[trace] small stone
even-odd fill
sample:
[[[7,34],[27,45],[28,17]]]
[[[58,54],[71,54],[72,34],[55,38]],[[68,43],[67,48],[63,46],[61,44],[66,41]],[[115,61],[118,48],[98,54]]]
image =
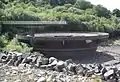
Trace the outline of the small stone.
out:
[[[10,75],[10,72],[6,72],[6,75]]]
[[[34,81],[37,82],[38,78],[34,78]]]
[[[12,60],[15,61],[17,60],[18,56],[16,54],[12,54]]]
[[[38,67],[40,67],[42,64],[42,60],[41,62],[42,57],[41,56],[37,56],[39,57],[37,58],[35,66]]]
[[[29,70],[25,73],[28,75],[32,74],[32,72],[33,71]]]
[[[100,70],[102,74],[103,76],[105,72],[107,72],[106,68],[104,67]]]
[[[97,68],[94,69],[95,73],[100,73],[100,70]]]
[[[21,56],[23,54],[19,52],[14,52],[12,53],[18,55],[16,56]]]
[[[39,77],[41,77],[43,75],[39,74],[35,74]]]
[[[12,74],[17,74],[18,72],[14,70],[13,69]]]
[[[104,75],[105,78],[107,78],[114,74],[114,70],[110,69],[112,70],[107,71]]]
[[[65,66],[64,67],[64,62],[63,61],[59,61],[56,65],[55,70],[56,68],[56,70],[61,72],[62,70]]]
[[[93,69],[95,68],[95,64],[89,64],[89,67]]]
[[[18,60],[13,64],[16,66],[18,66],[22,61],[23,60]]]
[[[53,62],[54,60],[58,60],[56,58],[52,57],[50,57],[49,60],[49,64]]]
[[[120,78],[119,77],[118,82],[120,82]]]
[[[46,82],[46,78],[44,77],[40,77],[37,82]]]
[[[84,68],[81,64],[77,64],[79,65],[76,65],[76,69],[75,69],[77,74],[83,74]]]
[[[50,67],[52,66],[46,65],[41,65],[40,68],[44,68],[45,69]]]
[[[9,65],[13,66],[14,64],[14,60],[12,59],[10,59],[7,64],[8,65]]]
[[[120,82],[115,79],[110,79],[105,82]]]
[[[17,72],[18,68],[19,67],[12,67],[12,70],[16,70]]]
[[[65,65],[64,64],[64,62],[62,61],[60,61],[56,64],[59,66]]]
[[[46,75],[46,72],[42,71],[41,71],[35,75],[39,76],[37,77],[42,77],[40,76]]]
[[[49,65],[49,66],[53,66],[57,65],[58,61],[57,63],[57,60],[55,60],[50,64]]]
[[[66,66],[73,63],[72,59],[67,59],[69,60],[66,60],[64,64],[66,65],[64,66]]]
[[[103,67],[101,64],[97,64],[98,69],[101,70]]]
[[[33,52],[34,55],[43,57],[44,55],[39,52]]]
[[[118,64],[120,64],[120,61],[118,60],[110,60],[112,61],[105,62],[104,65],[107,66],[112,66]]]
[[[10,62],[10,60],[12,57],[12,55],[10,54],[8,54],[5,62],[6,64],[9,60]]]
[[[42,71],[39,73],[42,75],[46,74],[46,72]]]
[[[23,55],[22,53],[22,58],[26,58],[31,55],[29,54],[31,53],[24,53]]]
[[[0,61],[2,59],[6,59],[7,57],[8,56],[4,53],[0,53]]]
[[[54,78],[52,82],[59,82],[55,79]]]
[[[33,67],[32,65],[28,64],[25,65],[27,69],[28,67],[29,69]]]
[[[42,65],[47,65],[49,62],[48,58],[42,58]]]
[[[27,66],[26,65],[24,62],[23,64],[19,64],[18,68],[21,69],[23,69]]]
[[[93,68],[92,70],[88,70],[86,74],[84,74],[88,77],[91,77],[94,73],[94,72]]]
[[[32,63],[36,63],[37,59],[37,57],[32,57],[31,60],[32,58]]]
[[[30,64],[32,61],[32,59],[28,58],[24,58],[22,62],[23,63]]]
[[[52,82],[52,78],[53,80],[52,76],[49,76],[46,81],[47,82]]]
[[[3,82],[8,82],[8,80],[4,79],[6,80],[2,81]]]
[[[15,80],[17,81],[13,81],[16,82],[23,82],[20,80]]]
[[[74,73],[76,73],[76,66],[77,65],[73,64],[70,63],[67,67],[68,70]]]
[[[18,57],[18,58],[16,62],[15,61],[14,65],[17,66],[21,63],[23,59],[21,55],[19,56]]]

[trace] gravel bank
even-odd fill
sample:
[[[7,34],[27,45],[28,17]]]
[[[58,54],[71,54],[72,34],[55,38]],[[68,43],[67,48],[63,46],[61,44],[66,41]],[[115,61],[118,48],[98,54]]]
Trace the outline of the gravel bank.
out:
[[[99,47],[96,54],[97,55],[86,57],[78,61],[73,61],[70,59],[64,61],[60,60],[57,59],[53,57],[47,58],[44,55],[37,52],[31,53],[26,53],[26,55],[21,53],[15,52],[1,53],[0,60],[0,82],[120,82],[119,80],[120,78],[120,55],[117,53],[116,53],[109,51],[110,49],[102,47]]]

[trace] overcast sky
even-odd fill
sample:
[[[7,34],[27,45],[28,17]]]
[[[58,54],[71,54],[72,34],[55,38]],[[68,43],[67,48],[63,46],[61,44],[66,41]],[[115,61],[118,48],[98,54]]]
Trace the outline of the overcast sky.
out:
[[[100,4],[112,11],[112,10],[116,8],[120,9],[120,0],[86,0],[89,1],[94,4],[96,4],[94,5]]]

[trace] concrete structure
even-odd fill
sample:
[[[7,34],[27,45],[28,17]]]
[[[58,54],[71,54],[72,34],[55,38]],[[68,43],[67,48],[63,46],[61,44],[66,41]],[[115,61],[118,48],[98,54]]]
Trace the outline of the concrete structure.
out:
[[[83,56],[83,57],[86,56],[90,56],[95,54],[96,52],[97,47],[100,42],[105,39],[108,38],[108,34],[106,33],[41,33],[39,34],[34,34],[34,36],[26,35],[27,36],[23,35],[25,36],[19,36],[19,39],[24,41],[24,40],[28,41],[32,40],[32,44],[34,48],[35,51],[39,51],[44,54],[50,57],[50,56],[54,56],[61,59],[61,58],[64,59],[70,59],[68,58],[76,59]]]
[[[61,59],[61,58],[64,59],[72,58],[73,59],[79,59],[82,55],[83,57],[90,56],[96,53],[96,50],[99,43],[103,40],[107,38],[108,38],[108,34],[106,33],[92,32],[94,33],[64,33],[60,32],[48,33],[49,32],[44,33],[40,33],[38,28],[40,28],[46,25],[66,25],[66,22],[64,21],[4,21],[0,23],[4,26],[7,25],[12,25],[17,27],[18,26],[22,26],[27,28],[30,29],[30,33],[29,31],[28,34],[22,33],[25,35],[18,35],[17,38],[21,41],[29,43],[33,46],[35,51],[39,51],[47,56],[54,56]]]

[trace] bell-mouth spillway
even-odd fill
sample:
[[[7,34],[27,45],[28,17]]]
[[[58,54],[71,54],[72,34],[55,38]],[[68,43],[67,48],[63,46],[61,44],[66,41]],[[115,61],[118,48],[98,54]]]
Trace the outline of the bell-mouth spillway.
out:
[[[51,56],[55,56],[55,57],[64,59],[73,58],[71,59],[76,58],[80,57],[78,56],[83,56],[87,55],[88,56],[96,53],[96,50],[99,43],[103,41],[100,40],[103,40],[107,38],[108,38],[108,33],[94,32],[90,32],[92,33],[42,33],[34,34],[33,36],[29,35],[23,35],[25,36],[20,35],[18,38],[19,40],[23,40],[24,42],[24,40],[31,41],[32,43],[32,45],[35,51],[39,51],[49,57]]]
[[[90,56],[96,53],[97,45],[109,37],[108,33],[95,32],[81,33],[77,31],[79,33],[75,33],[77,32],[71,30],[70,32],[64,32],[67,31],[63,28],[70,28],[68,27],[72,25],[70,24],[69,24],[65,21],[1,21],[0,23],[0,27],[8,27],[8,26],[13,28],[14,26],[17,30],[19,27],[19,29],[20,35],[17,31],[17,38],[21,41],[29,43],[33,48],[33,50],[38,51],[42,53],[47,56],[54,56],[60,59],[68,59],[68,58],[72,59],[76,58],[79,59],[82,55],[83,57]],[[49,29],[51,28],[54,30],[51,30]],[[20,27],[22,28],[20,30],[19,26]],[[56,30],[53,29],[58,29]],[[48,33],[51,32],[53,33]],[[63,32],[60,32],[61,31]]]

